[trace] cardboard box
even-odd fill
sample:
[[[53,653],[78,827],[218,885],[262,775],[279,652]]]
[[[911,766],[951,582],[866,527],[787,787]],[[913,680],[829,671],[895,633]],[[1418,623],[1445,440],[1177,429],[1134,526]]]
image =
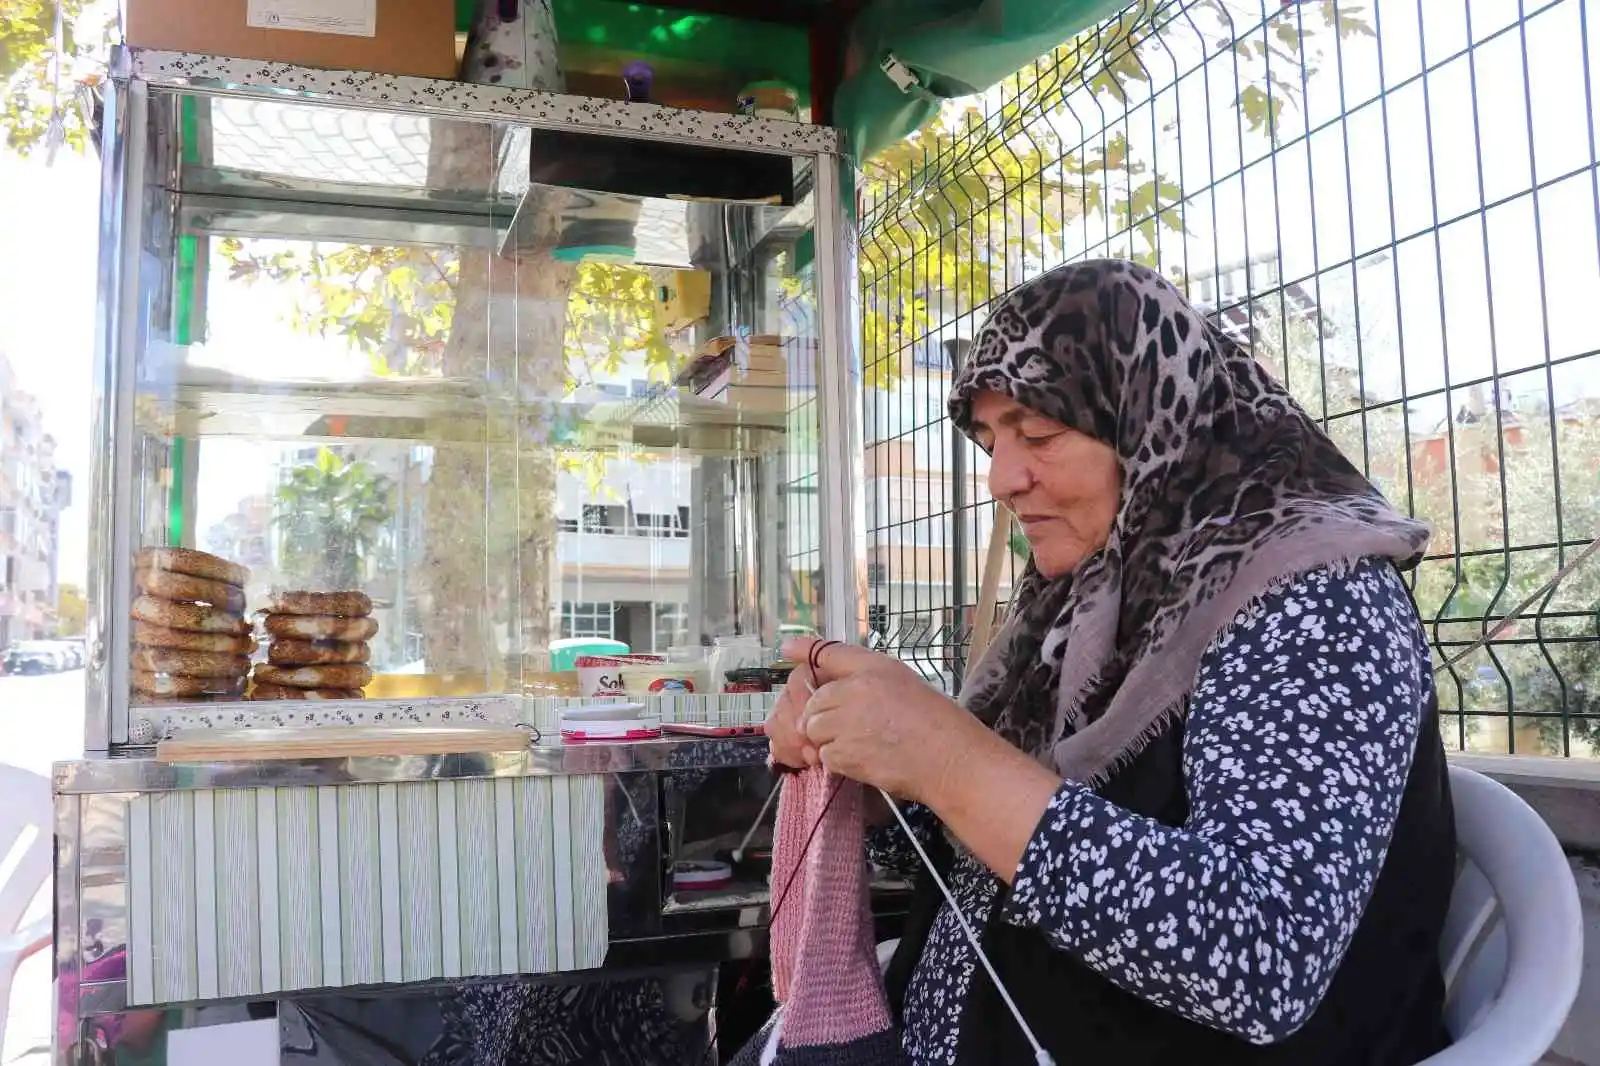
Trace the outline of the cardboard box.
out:
[[[701,399],[721,403],[745,412],[767,415],[788,413],[809,398],[809,394],[802,391],[781,386],[731,384],[713,394],[701,395]]]
[[[711,276],[709,272],[698,270],[679,270],[674,272],[672,280],[659,287],[658,294],[658,319],[664,332],[674,334],[709,316],[711,293]]]
[[[130,46],[329,68],[451,79],[457,74],[454,0],[126,0],[125,41]]]

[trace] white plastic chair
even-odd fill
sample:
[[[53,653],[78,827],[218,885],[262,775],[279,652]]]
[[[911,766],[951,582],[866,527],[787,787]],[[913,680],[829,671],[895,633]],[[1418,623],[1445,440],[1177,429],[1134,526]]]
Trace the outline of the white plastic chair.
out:
[[[1445,1024],[1455,1044],[1416,1066],[1535,1066],[1555,1041],[1578,994],[1582,972],[1584,923],[1576,883],[1558,841],[1537,813],[1509,789],[1474,771],[1452,765],[1449,769],[1461,862],[1441,944],[1441,964],[1446,986]],[[878,944],[879,968],[886,970],[898,939]]]
[[[0,1049],[4,1048],[6,1023],[10,1008],[11,987],[18,967],[24,959],[48,947],[52,940],[51,917],[47,915],[22,927],[22,919],[38,893],[50,877],[53,843],[52,787],[46,778],[13,766],[0,764]]]
[[[1446,986],[1445,1022],[1455,1044],[1418,1066],[1534,1066],[1555,1041],[1577,996],[1582,973],[1584,924],[1578,892],[1568,861],[1552,832],[1532,808],[1503,785],[1464,767],[1451,766],[1450,775],[1461,861],[1441,946],[1441,960]]]

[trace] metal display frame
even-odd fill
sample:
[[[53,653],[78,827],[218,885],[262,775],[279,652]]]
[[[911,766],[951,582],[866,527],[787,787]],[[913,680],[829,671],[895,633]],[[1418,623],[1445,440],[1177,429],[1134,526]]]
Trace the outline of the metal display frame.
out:
[[[99,297],[93,435],[89,548],[85,751],[103,754],[130,743],[127,662],[113,650],[127,646],[129,624],[122,606],[130,602],[134,523],[134,389],[139,352],[140,256],[155,207],[145,201],[160,184],[146,180],[153,171],[172,172],[174,147],[153,136],[151,88],[222,97],[479,121],[613,138],[641,139],[784,156],[809,163],[815,201],[816,310],[822,344],[816,370],[821,442],[818,454],[825,628],[832,634],[858,638],[864,631],[865,522],[860,494],[861,452],[860,410],[861,370],[854,306],[856,298],[853,171],[840,131],[788,121],[677,110],[655,105],[574,97],[553,93],[119,47],[105,94],[102,158]],[[460,232],[448,220],[402,208],[391,219],[378,209],[359,222],[365,239],[375,239],[390,224],[412,230],[419,222],[443,236]]]

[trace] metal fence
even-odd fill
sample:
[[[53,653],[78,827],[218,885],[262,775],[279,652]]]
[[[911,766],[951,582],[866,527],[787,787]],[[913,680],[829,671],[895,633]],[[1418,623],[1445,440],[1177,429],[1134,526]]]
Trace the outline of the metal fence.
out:
[[[984,456],[950,431],[943,398],[965,346],[996,295],[1059,263],[1107,255],[1133,258],[1162,270],[1271,368],[1392,501],[1433,524],[1435,537],[1414,587],[1441,661],[1475,641],[1600,532],[1600,221],[1595,77],[1600,75],[1600,1],[1379,0],[1375,3],[1146,0],[1088,31],[985,95],[949,105],[934,126],[869,163],[862,222],[862,304],[868,384],[866,404],[869,618],[874,638],[944,685],[958,684],[992,507],[983,484]],[[1600,562],[1582,567],[1488,646],[1438,675],[1449,737],[1463,749],[1593,755],[1600,736]]]

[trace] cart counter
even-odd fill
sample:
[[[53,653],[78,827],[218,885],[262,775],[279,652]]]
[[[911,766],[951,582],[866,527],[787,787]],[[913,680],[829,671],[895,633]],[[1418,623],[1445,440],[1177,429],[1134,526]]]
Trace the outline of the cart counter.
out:
[[[749,956],[763,948],[767,893],[764,872],[739,869],[719,883],[674,885],[673,868],[684,861],[715,865],[757,824],[756,840],[770,841],[770,827],[760,828],[771,786],[764,740],[682,737],[633,743],[545,746],[497,754],[313,759],[243,763],[170,764],[135,755],[57,765],[57,967],[63,978],[85,971],[72,999],[80,1016],[144,1005],[209,1002],[320,989],[427,982]],[[120,947],[126,958],[122,974],[89,980],[87,964]]]

